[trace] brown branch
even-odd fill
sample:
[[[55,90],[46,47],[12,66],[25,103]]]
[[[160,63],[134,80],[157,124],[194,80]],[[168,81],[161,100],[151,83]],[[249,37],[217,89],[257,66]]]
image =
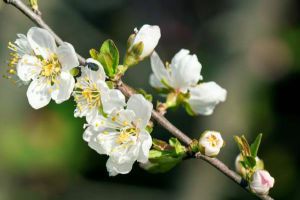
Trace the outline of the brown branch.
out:
[[[17,8],[19,10],[31,20],[40,27],[48,30],[55,39],[58,44],[62,44],[63,40],[57,35],[55,33],[43,20],[40,15],[39,15],[34,12],[29,8],[20,0],[3,0],[5,3],[10,4]],[[227,167],[224,163],[219,160],[215,158],[211,158],[202,154],[199,152],[194,155],[196,159],[201,159],[205,161],[217,169],[247,191],[250,192],[247,187],[247,183],[235,172]],[[156,121],[163,127],[167,130],[174,136],[183,142],[184,144],[189,145],[193,140],[176,127],[169,121],[163,116],[159,113],[153,109],[152,114],[152,118]],[[124,83],[120,80],[117,84],[118,89],[126,96],[128,97],[135,93],[136,93],[134,89]],[[262,195],[254,194],[259,198],[263,200],[272,200],[273,198],[267,195]],[[78,55],[78,58],[81,64],[85,64],[85,60],[82,56]]]

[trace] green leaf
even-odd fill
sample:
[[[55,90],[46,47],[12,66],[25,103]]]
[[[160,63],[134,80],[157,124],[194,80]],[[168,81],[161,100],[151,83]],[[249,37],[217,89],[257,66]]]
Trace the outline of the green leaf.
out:
[[[91,58],[96,59],[94,60],[98,60],[98,56],[99,52],[98,51],[94,49],[90,49],[89,53],[90,53]]]
[[[119,64],[119,52],[116,46],[112,40],[110,39],[106,40],[106,42],[105,40],[100,49],[100,53],[102,54],[106,54],[110,56],[112,62],[110,67],[113,68],[113,71],[116,72],[116,69]]]
[[[141,166],[150,173],[164,173],[170,170],[180,163],[185,155],[186,154],[178,155],[174,155],[172,152],[168,151],[150,150],[149,155],[149,162],[146,164]]]
[[[175,167],[178,163],[179,164],[186,155],[186,150],[176,138],[172,138],[169,140],[169,144],[164,141],[157,139],[153,138],[153,149],[150,150],[149,155],[149,162],[141,165],[144,169],[151,173],[163,173],[168,171]]]
[[[242,155],[243,156],[251,156],[250,146],[249,145],[245,137],[244,136],[243,134],[241,137],[237,136],[234,136],[234,139],[238,145],[239,148]]]
[[[191,116],[196,116],[196,114],[192,109],[189,103],[185,102],[184,101],[183,105],[187,113]]]
[[[184,154],[186,152],[186,148],[182,145],[181,144],[177,138],[170,138],[169,140],[169,144],[176,149],[175,150],[175,151],[177,155],[180,154]]]
[[[264,134],[260,133],[256,138],[254,142],[252,143],[250,147],[251,151],[251,154],[254,158],[257,157],[258,150],[261,142],[262,136]]]
[[[113,64],[112,57],[108,54],[100,53],[98,56],[98,61],[100,62],[104,69],[107,76],[112,77],[114,74],[114,69],[112,67],[112,62]]]
[[[245,156],[244,159],[245,164],[251,168],[252,170],[256,165],[256,161],[254,157],[250,156]]]
[[[118,65],[119,65],[119,52],[116,46],[112,40],[109,39],[105,41],[104,42],[100,48],[100,52],[94,49],[91,49],[89,52],[92,58],[100,62],[104,69],[107,76],[112,77],[116,74]]]

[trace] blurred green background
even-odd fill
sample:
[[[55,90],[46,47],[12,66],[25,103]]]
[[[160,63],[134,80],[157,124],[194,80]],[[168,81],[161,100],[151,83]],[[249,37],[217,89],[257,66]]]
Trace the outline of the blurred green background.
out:
[[[228,0],[181,0],[153,0],[149,1],[129,0],[40,0],[39,4],[44,18],[55,31],[65,40],[73,44],[77,52],[87,57],[89,48],[97,48],[105,39],[110,38],[115,41],[121,52],[125,51],[126,40],[135,27],[139,27],[146,23],[159,25],[163,34],[157,49],[163,60],[170,60],[179,49],[186,48],[197,54],[203,66],[202,73],[205,81],[215,81],[228,90],[228,97],[226,102],[218,106],[213,116],[191,118],[181,109],[169,112],[166,116],[181,129],[195,137],[205,130],[210,129],[222,132],[227,145],[218,157],[232,168],[238,150],[231,136],[238,134],[246,134],[250,141],[260,132],[265,133],[259,154],[264,160],[267,168],[277,181],[270,194],[276,199],[300,199],[300,188],[298,184],[300,163],[299,145],[300,99],[299,95],[300,61],[300,3],[296,0],[256,0],[250,1]],[[82,139],[84,120],[72,117],[75,103],[71,101],[58,105],[53,104],[40,110],[33,110],[29,105],[26,98],[26,87],[17,87],[7,80],[1,77],[0,82],[0,200],[45,200],[50,199],[73,200],[82,199],[137,200],[160,199],[189,200],[220,200],[256,199],[219,172],[201,160],[187,160],[167,174],[151,175],[136,166],[130,174],[109,178],[105,168],[106,157],[99,155],[89,148]],[[5,73],[8,56],[7,43],[16,39],[16,33],[25,33],[33,24],[17,10],[0,1],[0,73]],[[137,88],[143,88],[154,95],[154,90],[149,87],[148,80],[151,71],[149,59],[128,71],[125,80]],[[170,135],[158,126],[153,133],[155,137],[167,139]]]

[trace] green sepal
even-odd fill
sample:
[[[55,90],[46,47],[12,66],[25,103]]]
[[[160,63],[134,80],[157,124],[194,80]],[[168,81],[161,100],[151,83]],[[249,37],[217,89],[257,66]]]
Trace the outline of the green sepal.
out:
[[[192,109],[189,103],[187,102],[183,102],[183,106],[188,114],[188,115],[192,116],[196,116],[197,115]]]
[[[130,67],[139,63],[141,59],[140,60],[140,55],[142,54],[144,47],[144,46],[143,42],[140,42],[136,44],[132,47],[127,50],[124,61],[124,65],[128,67]]]
[[[256,157],[258,152],[259,147],[261,142],[262,136],[264,134],[260,133],[256,138],[254,142],[250,145],[251,155],[254,157]]]

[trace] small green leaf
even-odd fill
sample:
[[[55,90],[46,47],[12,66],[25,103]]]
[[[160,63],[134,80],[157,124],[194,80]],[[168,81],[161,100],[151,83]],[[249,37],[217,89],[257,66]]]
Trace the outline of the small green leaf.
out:
[[[105,40],[100,49],[100,53],[103,54],[108,54],[110,57],[112,62],[110,67],[113,68],[113,72],[116,72],[116,69],[119,64],[119,52],[116,46],[112,40],[110,39],[106,40],[106,42]]]
[[[181,144],[177,138],[170,138],[169,140],[169,144],[176,149],[175,150],[175,151],[177,155],[180,154],[182,154],[186,152],[186,148],[182,145]]]
[[[251,151],[251,154],[254,158],[257,157],[258,150],[261,142],[262,136],[264,134],[260,133],[256,138],[254,142],[252,143],[250,147]]]
[[[99,52],[98,51],[94,49],[90,49],[89,53],[90,53],[91,58],[96,59],[94,60],[98,60],[98,56]]]
[[[244,136],[243,134],[241,137],[237,136],[234,136],[234,139],[238,145],[239,148],[242,155],[243,156],[251,156],[250,146],[249,145],[245,137]]]
[[[98,61],[100,62],[104,69],[107,76],[112,77],[114,74],[114,69],[112,67],[113,62],[112,59],[111,55],[109,54],[100,53],[98,56]]]
[[[149,162],[141,166],[150,173],[164,173],[170,170],[175,167],[175,166],[181,162],[185,155],[185,154],[178,155],[174,155],[172,152],[168,151],[150,150],[149,155]]]
[[[245,164],[251,168],[252,170],[256,165],[256,161],[254,157],[250,156],[245,156],[244,159]]]
[[[184,101],[183,105],[187,113],[191,116],[196,116],[196,114],[192,109],[189,103],[185,102]]]

